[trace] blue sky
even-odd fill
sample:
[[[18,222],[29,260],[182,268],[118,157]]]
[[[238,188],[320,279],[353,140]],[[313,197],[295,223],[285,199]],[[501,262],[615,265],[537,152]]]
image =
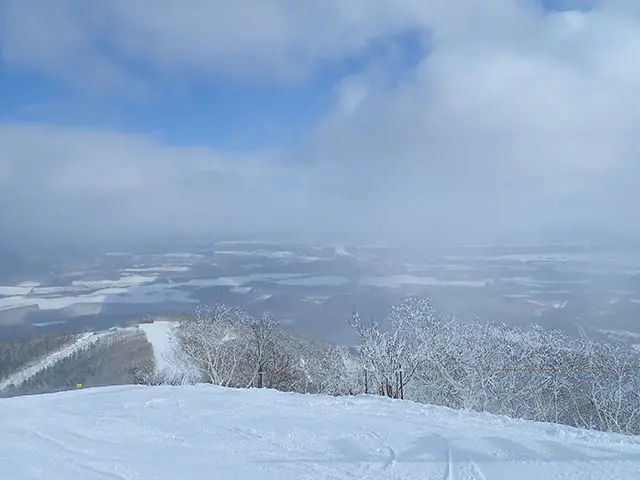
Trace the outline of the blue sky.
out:
[[[335,88],[342,78],[363,72],[374,62],[386,62],[389,86],[402,81],[404,75],[428,53],[427,26],[423,30],[409,28],[386,37],[370,37],[362,47],[342,58],[321,60],[306,77],[292,83],[260,82],[254,78],[241,80],[198,75],[184,75],[174,72],[167,79],[148,68],[144,61],[131,62],[114,51],[114,62],[127,64],[127,68],[141,81],[144,92],[92,91],[33,68],[19,68],[0,60],[0,89],[3,93],[3,100],[0,104],[0,119],[6,122],[42,122],[80,125],[131,132],[153,133],[168,143],[182,145],[204,144],[227,150],[252,150],[262,148],[290,148],[311,132],[318,121],[331,107],[335,99]],[[586,8],[593,0],[542,0],[543,7],[551,12]],[[388,59],[392,48],[395,56],[393,60]]]
[[[332,106],[335,99],[335,88],[343,78],[366,71],[373,63],[384,63],[387,70],[389,88],[422,59],[426,48],[423,31],[409,29],[385,38],[372,38],[362,48],[343,58],[322,60],[304,78],[284,83],[270,82],[262,83],[253,78],[238,80],[213,76],[172,74],[168,79],[145,67],[144,63],[130,64],[130,69],[142,85],[142,92],[92,91],[33,69],[14,68],[0,61],[0,90],[4,92],[4,99],[0,106],[0,120],[11,122],[43,122],[81,125],[129,132],[152,133],[172,145],[207,145],[226,150],[254,150],[264,148],[292,148],[311,132],[318,121]],[[122,58],[116,55],[115,62],[123,62]]]
[[[311,129],[315,121],[330,105],[332,78],[323,78],[312,83],[295,87],[239,85],[229,81],[201,81],[195,79],[176,85],[154,80],[152,76],[147,76],[145,80],[148,91],[143,98],[129,98],[116,94],[95,94],[77,89],[37,73],[8,71],[4,65],[0,71],[0,89],[4,92],[0,115],[3,121],[37,122],[58,123],[154,134],[171,144],[204,144],[226,149],[252,149],[289,144]]]
[[[82,231],[88,235],[149,230],[161,232],[260,231],[342,232],[377,237],[423,238],[435,229],[444,237],[490,237],[517,232],[545,232],[593,224],[615,230],[622,222],[621,211],[633,197],[638,153],[637,51],[640,6],[631,0],[445,1],[437,0],[332,0],[293,3],[289,0],[181,1],[0,0],[0,200],[13,213],[0,219],[0,227],[27,232]]]

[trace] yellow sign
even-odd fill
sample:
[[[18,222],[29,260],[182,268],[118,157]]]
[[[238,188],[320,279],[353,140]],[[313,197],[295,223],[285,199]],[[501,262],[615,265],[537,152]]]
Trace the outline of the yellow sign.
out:
[[[77,387],[78,389],[82,388],[82,384],[81,383],[77,383],[76,385],[76,389]]]

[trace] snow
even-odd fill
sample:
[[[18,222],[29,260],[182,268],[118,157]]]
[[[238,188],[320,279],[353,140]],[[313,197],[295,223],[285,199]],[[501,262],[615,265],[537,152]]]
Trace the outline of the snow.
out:
[[[597,330],[599,333],[616,336],[621,337],[626,337],[638,339],[640,338],[640,333],[632,332],[624,330],[620,330],[606,329],[601,328]]]
[[[510,283],[514,283],[526,286],[537,287],[551,286],[559,284],[578,284],[582,285],[590,283],[585,279],[575,279],[553,280],[547,280],[535,279],[532,277],[528,277],[514,276],[512,277],[502,277],[498,280],[501,282]]]
[[[303,296],[301,300],[305,302],[314,304],[319,305],[321,305],[328,300],[332,298],[331,296],[325,296],[319,295],[315,296],[313,295],[309,295],[307,296]]]
[[[218,245],[240,245],[244,244],[249,245],[282,245],[283,242],[268,240],[252,240],[243,239],[239,240],[229,240],[219,241],[215,243]]]
[[[527,299],[526,302],[540,307],[533,312],[534,315],[539,316],[551,309],[563,309],[568,305],[569,301],[567,300],[561,301],[545,302],[531,299]]]
[[[594,252],[560,252],[556,253],[514,253],[491,255],[479,255],[475,254],[463,255],[450,255],[443,257],[449,260],[457,261],[462,260],[497,261],[505,261],[525,263],[559,263],[580,262],[613,262],[618,261],[618,263],[627,264],[629,260],[623,255],[616,255],[611,253],[605,254]]]
[[[338,246],[334,248],[335,254],[338,256],[352,257],[354,255],[347,251],[347,249],[343,246]]]
[[[26,281],[28,282],[23,282],[16,285],[0,285],[0,297],[5,296],[23,296],[27,295],[33,291],[33,289],[40,286],[39,282]]]
[[[157,265],[159,266],[142,267],[138,267],[128,268],[124,270],[127,273],[167,273],[186,272],[190,271],[190,267],[186,266],[174,265]]]
[[[302,277],[306,274],[300,273],[254,273],[244,277],[235,277],[241,279],[246,279],[246,282],[253,281],[263,281],[268,282],[270,281],[292,279],[295,278]]]
[[[252,256],[256,255],[256,252],[252,251],[232,250],[216,250],[214,255],[219,255],[240,256]]]
[[[186,282],[174,282],[171,284],[175,287],[176,286],[191,287],[196,288],[206,288],[210,287],[223,286],[236,287],[242,285],[232,278],[228,277],[219,277],[221,278],[209,279],[193,279]]]
[[[405,274],[382,277],[371,277],[363,279],[359,282],[361,285],[378,287],[399,288],[405,285],[432,286],[449,287],[462,287],[481,288],[487,286],[490,280],[441,280],[430,277],[422,277]]]
[[[43,310],[53,310],[62,309],[78,303],[101,303],[105,298],[92,295],[91,296],[69,297],[46,298],[17,296],[0,298],[0,310],[5,310],[22,307],[35,306]]]
[[[64,324],[68,321],[66,320],[56,320],[58,321],[40,322],[35,323],[31,324],[34,326],[41,327],[56,325],[60,325]]]
[[[318,257],[300,254],[289,251],[280,251],[258,250],[253,251],[241,250],[215,250],[215,255],[243,257],[259,257],[275,259],[285,259],[298,261],[308,263],[322,260]]]
[[[638,333],[622,330],[601,329],[597,329],[597,332],[606,335],[615,340],[636,340],[640,339],[640,333]],[[640,353],[640,343],[634,343],[629,346],[637,352]]]
[[[39,287],[34,289],[31,293],[33,295],[59,295],[67,293],[82,292],[88,290],[82,287],[74,286],[48,286],[46,287]]]
[[[90,289],[115,288],[119,288],[134,287],[156,281],[159,278],[156,276],[126,275],[117,280],[106,280],[90,281],[76,280],[72,282],[72,286]]]
[[[374,397],[336,397],[287,394],[266,390],[233,390],[203,385],[174,387],[110,387],[0,400],[0,462],[3,478],[29,480],[46,478],[53,480],[132,479],[177,480],[213,478],[242,480],[345,479],[524,480],[554,479],[575,480],[636,480],[640,471],[640,439],[515,420]]]
[[[317,285],[336,284],[335,277],[318,277],[318,281],[311,277],[307,277],[302,273],[253,273],[246,276],[192,279],[185,281],[172,281],[168,279],[170,283],[155,283],[160,277],[153,275],[126,275],[116,280],[93,280],[89,281],[79,280],[73,281],[72,285],[41,287],[32,283],[13,286],[0,286],[0,311],[23,307],[36,307],[42,310],[60,310],[80,304],[100,305],[110,303],[150,304],[168,302],[197,303],[198,299],[184,289],[193,288],[204,288],[220,286],[234,288],[236,293],[248,293],[251,289],[245,285],[252,282],[276,282],[281,281],[284,286],[288,280],[290,285],[307,284],[311,286]],[[296,278],[310,278],[296,283]]]
[[[24,285],[10,286],[4,286],[0,285],[0,296],[24,296],[29,294],[33,290],[33,286]]]
[[[245,276],[222,277],[211,279],[194,279],[180,283],[174,283],[174,285],[180,285],[186,287],[191,287],[202,288],[218,286],[227,286],[236,288],[240,288],[248,283],[255,282],[265,282],[284,281],[304,277],[304,274],[270,273],[256,273]]]
[[[147,340],[152,346],[155,362],[156,370],[161,371],[172,370],[172,365],[169,360],[172,358],[172,350],[170,340],[170,330],[175,327],[176,322],[172,321],[154,321],[153,323],[145,324],[140,324],[139,327],[145,333]]]
[[[129,303],[136,304],[151,304],[171,301],[191,303],[197,303],[187,292],[177,289],[173,289],[163,284],[152,284],[148,285],[141,285],[134,288],[123,286],[103,288],[94,292],[82,295],[49,297],[31,296],[24,296],[4,297],[0,298],[0,310],[31,306],[37,306],[41,310],[58,310],[81,304]],[[93,283],[97,285],[98,281]]]
[[[235,287],[231,289],[231,292],[241,294],[246,294],[250,293],[253,289],[252,287]]]
[[[284,279],[276,281],[277,285],[288,286],[300,286],[304,287],[327,286],[340,286],[350,282],[349,278],[338,276],[324,275],[326,276],[318,276]]]
[[[468,265],[456,264],[445,264],[443,265],[437,265],[437,267],[442,268],[449,271],[464,272],[468,272],[480,270],[476,267]]]
[[[0,382],[0,391],[12,385],[18,386],[41,371],[54,365],[58,362],[89,346],[105,336],[115,334],[111,332],[91,333],[91,332],[82,335],[73,343],[53,352],[44,358],[19,370],[11,375],[6,379]]]
[[[284,258],[294,258],[297,256],[294,252],[288,251],[280,251],[258,250],[246,251],[248,250],[216,250],[214,253],[217,255],[242,256],[252,256],[283,259]]]

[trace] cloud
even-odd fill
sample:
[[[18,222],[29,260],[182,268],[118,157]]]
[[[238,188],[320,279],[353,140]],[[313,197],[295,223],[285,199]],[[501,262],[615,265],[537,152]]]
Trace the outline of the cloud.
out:
[[[355,186],[384,226],[406,227],[409,221],[441,228],[443,224],[460,222],[459,230],[532,230],[588,223],[610,228],[621,221],[620,212],[639,199],[628,179],[640,178],[637,157],[639,146],[637,87],[640,75],[633,60],[638,39],[637,21],[631,21],[613,11],[551,13],[532,8],[508,8],[504,2],[489,2],[475,23],[469,11],[459,10],[463,18],[439,17],[430,24],[436,39],[435,47],[400,88],[372,91],[353,109],[337,108],[318,131],[309,152],[330,160],[325,166],[336,173],[348,172],[345,182]],[[626,229],[637,229],[638,223],[631,213],[623,221]],[[506,8],[491,9],[497,4]]]
[[[5,125],[0,131],[0,180],[11,178],[14,191],[2,200],[30,211],[39,221],[55,224],[56,215],[78,228],[77,215],[98,215],[82,224],[95,229],[202,231],[214,230],[367,232],[370,236],[404,238],[437,236],[464,241],[513,233],[526,237],[536,232],[586,228],[614,232],[640,232],[640,222],[632,207],[640,203],[636,182],[640,179],[639,142],[640,27],[638,2],[606,1],[567,5],[575,10],[550,11],[534,0],[462,0],[458,2],[399,0],[301,2],[267,1],[206,2],[202,0],[85,3],[68,0],[53,3],[3,0],[0,33],[3,60],[10,66],[42,71],[63,78],[85,73],[116,92],[130,81],[139,82],[142,69],[161,77],[231,78],[241,82],[304,82],[330,63],[370,55],[357,71],[345,71],[335,86],[335,103],[296,150],[232,155],[207,147],[172,147],[145,136],[61,127]],[[410,62],[402,56],[407,46],[397,39],[413,31],[422,45]],[[2,218],[6,225],[25,225],[24,214]],[[370,53],[381,44],[388,46],[381,57]]]
[[[0,4],[0,41],[4,62],[20,68],[41,69],[67,79],[89,79],[91,85],[121,86],[126,78],[139,80],[143,70],[173,78],[194,74],[227,77],[251,83],[277,81],[296,82],[307,77],[324,64],[346,58],[364,51],[370,41],[402,31],[413,23],[411,2],[392,4],[385,0],[372,0],[295,2],[290,0],[216,2],[208,0],[188,0],[177,2],[171,0],[87,2],[83,0],[36,0],[29,2],[18,0],[3,0]]]
[[[209,148],[169,147],[148,136],[39,125],[2,125],[0,129],[0,171],[9,170],[10,182],[0,192],[3,214],[0,218],[1,231],[11,231],[17,235],[46,232],[53,237],[65,232],[92,236],[105,235],[115,236],[124,233],[184,232],[186,236],[223,231],[268,230],[270,221],[282,225],[284,221],[283,215],[291,215],[294,209],[285,207],[277,183],[294,174],[291,170],[283,171],[265,155],[226,155]],[[296,194],[292,189],[285,200],[290,201]]]

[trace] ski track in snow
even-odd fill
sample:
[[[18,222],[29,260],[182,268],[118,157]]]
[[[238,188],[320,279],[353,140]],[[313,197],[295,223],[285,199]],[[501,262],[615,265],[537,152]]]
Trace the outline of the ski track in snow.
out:
[[[231,479],[246,480],[260,479],[409,480],[537,480],[542,479],[587,480],[640,479],[640,439],[510,419],[485,414],[462,412],[375,397],[337,397],[287,394],[266,390],[236,390],[202,385],[176,387],[120,386],[0,400],[0,467],[2,478],[28,480],[47,478],[51,480]]]

